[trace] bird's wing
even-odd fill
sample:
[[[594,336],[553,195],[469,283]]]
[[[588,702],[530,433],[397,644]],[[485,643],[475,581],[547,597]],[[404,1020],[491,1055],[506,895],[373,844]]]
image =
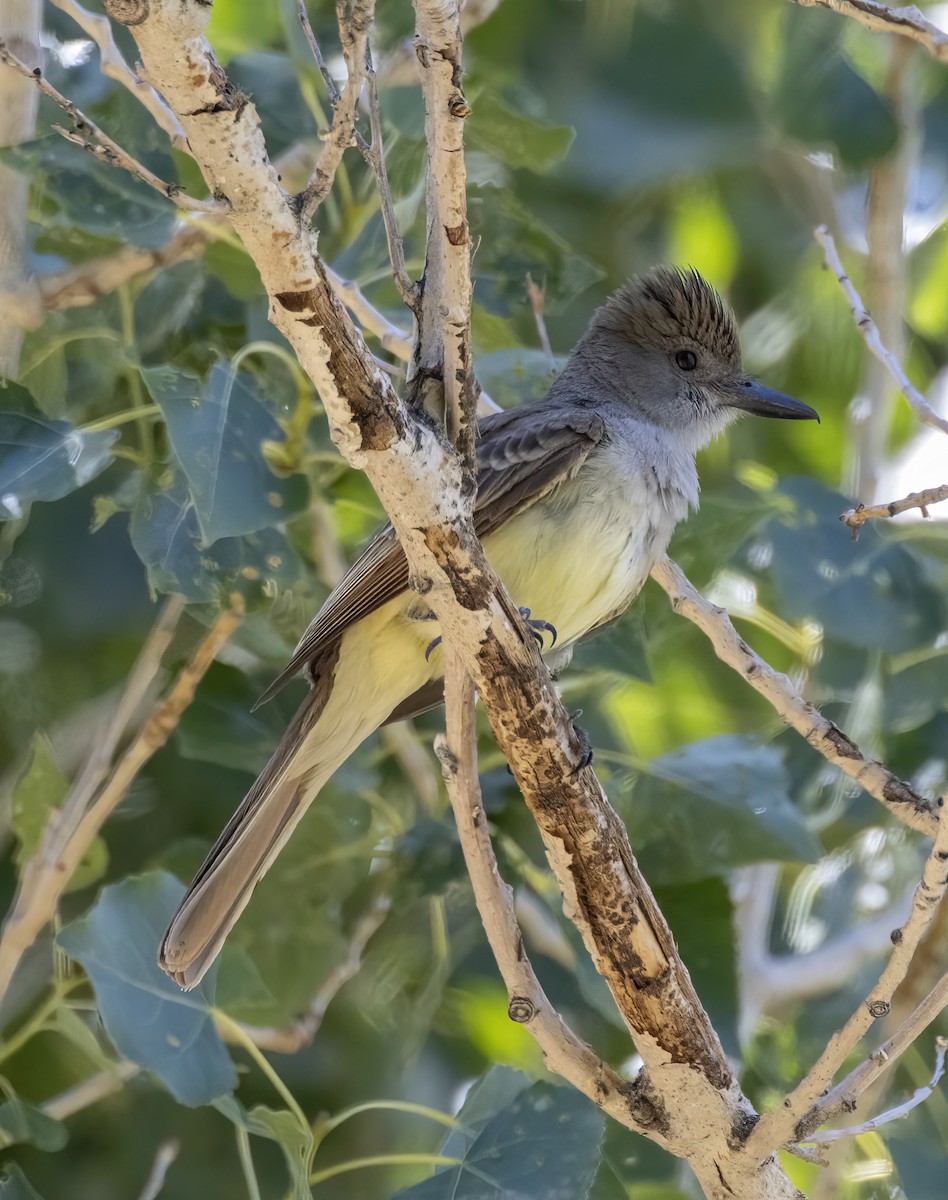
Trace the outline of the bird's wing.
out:
[[[480,422],[477,450],[477,493],[474,520],[476,534],[482,539],[565,480],[572,477],[604,436],[604,421],[593,411],[577,407],[531,406],[491,415]],[[328,598],[303,635],[289,663],[258,701],[258,706],[271,698],[308,662],[319,655],[351,625],[402,593],[408,587],[409,567],[391,524],[379,531]],[[410,715],[415,709],[407,702],[397,710],[400,717]],[[440,701],[428,699],[424,707],[432,707]]]

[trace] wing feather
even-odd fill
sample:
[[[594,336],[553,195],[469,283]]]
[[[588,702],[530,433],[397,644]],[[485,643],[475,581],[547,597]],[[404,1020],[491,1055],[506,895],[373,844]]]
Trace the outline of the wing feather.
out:
[[[576,473],[605,435],[604,421],[592,410],[573,405],[523,407],[492,415],[480,422],[477,452],[477,493],[474,516],[475,532],[483,538]],[[328,598],[303,635],[287,665],[256,704],[264,704],[308,663],[318,656],[350,626],[407,590],[410,575],[407,561],[391,524],[379,531]],[[425,708],[440,702],[425,696]]]

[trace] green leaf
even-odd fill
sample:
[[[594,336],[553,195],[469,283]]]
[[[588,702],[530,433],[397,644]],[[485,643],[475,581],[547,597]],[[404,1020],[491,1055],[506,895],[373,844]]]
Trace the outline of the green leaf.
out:
[[[903,733],[920,727],[932,719],[937,713],[948,709],[948,690],[945,685],[948,674],[948,647],[931,652],[929,657],[893,674],[888,680],[884,690],[885,715],[884,726],[894,733]]]
[[[552,126],[531,119],[509,107],[486,89],[472,97],[472,114],[465,126],[469,144],[512,168],[523,168],[544,174],[567,154],[575,136],[575,130],[568,126]]]
[[[246,1129],[250,1134],[266,1138],[277,1143],[283,1153],[290,1175],[291,1193],[295,1200],[312,1200],[308,1176],[314,1145],[314,1141],[311,1129],[302,1126],[294,1114],[286,1110],[275,1110],[259,1104],[249,1111],[234,1097],[228,1096],[214,1101],[214,1107],[239,1127]]]
[[[4,1174],[0,1184],[0,1200],[43,1200],[39,1193],[32,1187],[16,1163],[8,1163],[4,1168]]]
[[[56,940],[61,949],[84,967],[92,981],[105,1030],[120,1053],[157,1075],[180,1103],[194,1107],[231,1092],[236,1085],[236,1072],[211,1018],[208,977],[193,992],[184,993],[157,965],[156,954],[167,923],[184,894],[184,886],[164,872],[153,872],[104,888],[91,912],[63,929]]]
[[[685,882],[727,872],[735,866],[770,860],[814,862],[820,855],[820,844],[809,831],[789,796],[789,779],[780,750],[743,736],[723,736],[695,742],[655,759],[642,768],[631,795],[622,796],[619,809],[627,823],[630,839],[649,879],[655,883]]]
[[[905,544],[894,543],[869,523],[861,529],[857,543],[845,535],[837,517],[852,504],[845,497],[811,480],[785,479],[777,490],[791,501],[790,509],[769,523],[759,534],[761,559],[770,565],[759,570],[770,575],[774,588],[774,602],[780,614],[792,620],[815,618],[829,635],[851,645],[899,653],[933,640],[943,628],[946,616],[944,598],[930,581],[926,562]]]
[[[49,421],[23,413],[0,411],[0,521],[24,516],[32,502],[58,500],[86,484],[104,470],[112,460],[110,448],[120,435],[116,429],[86,434],[66,421]]]
[[[20,869],[38,847],[51,810],[61,805],[68,791],[68,783],[56,764],[48,738],[39,731],[33,735],[26,767],[12,790],[11,825],[19,841],[19,846],[14,861]],[[101,837],[96,837],[68,882],[67,891],[78,890],[94,882],[104,874],[108,861],[107,847]]]
[[[39,1109],[25,1102],[5,1088],[8,1095],[7,1101],[0,1105],[0,1151],[16,1144],[32,1145],[43,1151],[54,1152],[61,1150],[68,1142],[68,1133],[64,1123],[48,1116]],[[0,1197],[4,1194],[0,1187]]]
[[[282,439],[281,429],[262,404],[252,375],[235,370],[230,362],[215,363],[205,384],[192,373],[169,365],[142,369],[141,374],[153,399],[160,405],[177,458],[187,478],[204,545],[280,523],[305,503],[306,486],[302,478],[279,479],[270,471],[262,452],[263,442]]]
[[[525,1088],[525,1077],[495,1069],[488,1073],[486,1085],[473,1089],[457,1118],[464,1130],[451,1130],[439,1153],[462,1160],[461,1165],[441,1168],[434,1176],[397,1194],[397,1200],[586,1200],[598,1167],[605,1121],[602,1112],[576,1089],[537,1083]]]
[[[254,712],[250,711],[263,690],[240,669],[215,662],[205,677],[195,700],[184,713],[175,734],[175,740],[181,754],[188,759],[207,762],[256,774],[265,766],[286,726],[286,719],[277,705],[268,704]]]

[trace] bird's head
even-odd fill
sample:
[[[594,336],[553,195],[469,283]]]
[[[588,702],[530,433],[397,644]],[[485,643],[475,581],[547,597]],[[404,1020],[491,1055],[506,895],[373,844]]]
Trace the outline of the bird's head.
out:
[[[653,424],[681,432],[697,449],[743,412],[783,419],[819,419],[817,413],[806,404],[758,383],[744,372],[734,314],[716,291],[695,270],[683,271],[662,267],[627,282],[597,310],[577,351],[587,370],[594,364],[598,381],[610,380],[612,391]]]

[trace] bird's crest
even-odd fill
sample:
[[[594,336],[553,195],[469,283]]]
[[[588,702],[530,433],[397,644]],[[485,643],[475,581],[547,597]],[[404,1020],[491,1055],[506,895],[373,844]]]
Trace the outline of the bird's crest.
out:
[[[613,332],[642,345],[657,345],[671,351],[690,341],[708,350],[718,358],[739,365],[741,354],[734,314],[719,294],[693,269],[685,271],[660,266],[642,276],[634,277],[616,291],[595,314],[592,325]]]

